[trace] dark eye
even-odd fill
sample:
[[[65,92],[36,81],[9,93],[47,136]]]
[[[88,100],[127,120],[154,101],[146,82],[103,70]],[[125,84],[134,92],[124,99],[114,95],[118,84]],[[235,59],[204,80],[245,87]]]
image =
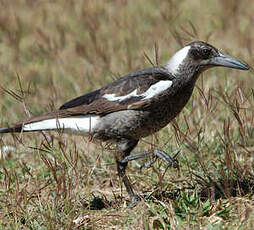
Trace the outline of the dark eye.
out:
[[[211,53],[211,49],[206,48],[202,50],[203,55],[206,59],[207,58],[209,57]]]

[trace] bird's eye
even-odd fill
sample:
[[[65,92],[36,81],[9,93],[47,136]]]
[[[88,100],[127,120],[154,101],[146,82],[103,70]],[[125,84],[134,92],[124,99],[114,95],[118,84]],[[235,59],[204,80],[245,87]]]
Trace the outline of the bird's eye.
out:
[[[210,56],[212,51],[211,49],[206,47],[201,47],[203,48],[193,48],[190,53],[195,60],[204,59],[208,59]]]
[[[202,52],[204,57],[207,58],[209,57],[211,53],[211,49],[205,48],[205,50],[204,48]]]

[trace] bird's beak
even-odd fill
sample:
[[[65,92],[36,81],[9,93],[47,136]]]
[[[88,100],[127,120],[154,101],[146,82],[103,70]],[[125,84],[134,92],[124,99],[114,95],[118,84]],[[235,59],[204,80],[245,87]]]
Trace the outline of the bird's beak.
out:
[[[225,67],[238,69],[243,70],[249,70],[249,68],[248,66],[237,59],[224,53],[220,51],[219,52],[219,56],[211,58],[209,61],[209,64],[215,66],[223,66]]]

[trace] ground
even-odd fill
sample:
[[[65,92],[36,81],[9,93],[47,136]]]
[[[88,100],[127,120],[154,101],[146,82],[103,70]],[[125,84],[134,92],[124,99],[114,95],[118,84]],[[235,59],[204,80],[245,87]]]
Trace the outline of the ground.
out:
[[[199,229],[254,229],[254,205],[253,201],[254,179],[253,165],[254,139],[254,110],[253,71],[247,72],[222,68],[215,68],[204,73],[198,81],[191,99],[180,115],[169,125],[155,135],[142,139],[135,151],[137,153],[157,147],[172,155],[180,149],[178,158],[179,168],[167,167],[163,161],[157,161],[152,168],[139,170],[142,161],[131,162],[128,168],[128,173],[142,200],[135,208],[128,208],[128,196],[117,176],[113,154],[114,146],[106,143],[91,143],[88,138],[64,135],[60,132],[16,135],[2,135],[0,141],[1,157],[0,180],[0,229]],[[163,64],[182,46],[194,40],[202,40],[207,41],[225,52],[253,65],[253,49],[254,43],[253,18],[254,2],[250,0],[243,1],[225,0],[200,0],[194,1],[180,0],[104,0],[67,0],[63,1],[41,0],[1,0],[0,5],[1,9],[0,20],[0,91],[1,99],[0,110],[1,126],[10,125],[32,115],[39,114],[57,108],[65,101],[101,87],[125,74],[154,65]]]

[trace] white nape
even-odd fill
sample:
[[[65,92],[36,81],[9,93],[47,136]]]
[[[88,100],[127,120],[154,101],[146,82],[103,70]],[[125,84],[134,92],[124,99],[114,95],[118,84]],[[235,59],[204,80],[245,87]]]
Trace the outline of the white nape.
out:
[[[64,129],[62,130],[64,131],[71,132],[76,133],[74,132],[82,133],[86,134],[93,131],[94,127],[97,125],[101,118],[97,115],[87,115],[85,116],[79,116],[64,118],[59,118],[44,120],[37,122],[26,124],[23,126],[23,130],[26,131],[50,130]]]
[[[141,94],[137,94],[137,89],[126,95],[122,96],[115,96],[115,94],[107,94],[103,95],[103,97],[110,101],[122,101],[128,99],[132,97],[143,97],[142,100],[151,98],[158,94],[159,94],[171,87],[172,83],[172,81],[168,80],[162,80],[153,85],[150,86],[148,90]]]
[[[178,72],[178,70],[181,65],[188,54],[190,48],[192,48],[189,46],[187,46],[183,48],[176,52],[167,63],[165,66],[165,68],[167,68],[169,72],[174,73],[172,74],[177,74]]]

